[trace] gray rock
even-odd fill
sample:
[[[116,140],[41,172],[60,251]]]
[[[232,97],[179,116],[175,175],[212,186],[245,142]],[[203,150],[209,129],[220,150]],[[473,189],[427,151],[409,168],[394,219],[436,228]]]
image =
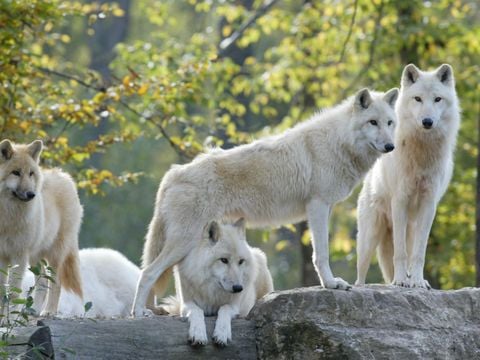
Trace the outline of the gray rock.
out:
[[[17,333],[16,341],[7,350],[11,354],[36,355],[31,351],[41,344],[44,351],[41,358],[49,358],[53,351],[56,359],[253,359],[406,359],[480,359],[480,289],[468,288],[452,291],[408,289],[386,286],[369,286],[348,291],[322,289],[318,287],[304,288],[278,292],[268,295],[255,306],[247,319],[235,319],[232,323],[233,342],[227,348],[218,348],[211,344],[203,348],[192,349],[187,343],[188,323],[178,318],[165,316],[141,319],[97,320],[44,320],[41,327],[27,328]],[[215,318],[207,318],[207,331],[212,334]]]
[[[403,289],[395,287],[375,285],[367,287],[357,287],[349,291],[329,290],[318,287],[313,287],[273,293],[261,300],[252,311],[249,317],[255,321],[258,357],[262,359],[444,359],[480,359],[480,289],[467,288],[454,291],[448,291],[413,289]]]

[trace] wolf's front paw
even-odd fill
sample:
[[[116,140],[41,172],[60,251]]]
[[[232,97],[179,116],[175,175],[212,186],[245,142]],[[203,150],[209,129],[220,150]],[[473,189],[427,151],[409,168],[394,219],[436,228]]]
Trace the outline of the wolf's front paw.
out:
[[[221,326],[216,326],[213,335],[213,340],[215,344],[221,347],[227,346],[228,342],[232,341],[231,340],[231,329],[229,328],[225,328]]]
[[[336,278],[334,278],[331,280],[323,282],[323,286],[328,289],[332,289],[349,290],[352,288],[351,285],[342,279],[338,277]]]
[[[131,316],[135,318],[148,317],[153,317],[153,315],[154,315],[152,311],[146,308],[134,308],[131,313]]]
[[[40,313],[40,317],[51,317],[55,315],[55,312],[50,311],[45,309],[46,310],[44,310]]]
[[[413,278],[413,277],[409,279],[409,286],[413,288],[420,288],[427,289],[431,289],[431,287],[428,281],[422,278]]]
[[[201,346],[205,345],[209,342],[208,341],[205,324],[191,324],[189,330],[189,336],[188,340],[191,345],[194,346]]]
[[[396,278],[392,281],[392,285],[396,286],[409,288],[410,286],[410,282],[408,278],[407,277],[404,277],[400,278]]]

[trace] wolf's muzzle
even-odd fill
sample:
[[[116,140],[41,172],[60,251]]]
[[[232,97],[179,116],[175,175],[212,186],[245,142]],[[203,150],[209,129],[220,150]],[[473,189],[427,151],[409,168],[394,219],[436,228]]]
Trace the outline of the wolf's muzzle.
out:
[[[21,193],[23,192],[21,192],[13,191],[13,195],[18,199],[22,201],[27,202],[31,200],[36,196],[35,192],[29,191]]]
[[[433,125],[433,120],[430,118],[424,118],[422,121],[423,127],[426,129],[431,129]]]

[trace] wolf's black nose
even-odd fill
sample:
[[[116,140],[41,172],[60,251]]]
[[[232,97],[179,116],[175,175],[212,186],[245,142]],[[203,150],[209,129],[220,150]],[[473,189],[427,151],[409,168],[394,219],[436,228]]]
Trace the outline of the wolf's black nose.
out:
[[[33,199],[36,195],[34,192],[30,191],[29,190],[26,194],[27,199],[29,200]]]
[[[422,123],[424,127],[424,128],[429,129],[431,128],[433,124],[433,120],[430,118],[424,118],[422,121]]]
[[[387,143],[384,148],[385,148],[386,153],[387,152],[390,152],[394,150],[395,147],[394,146],[392,143]]]
[[[235,293],[241,292],[243,290],[243,286],[241,285],[233,285],[232,287],[232,291]]]

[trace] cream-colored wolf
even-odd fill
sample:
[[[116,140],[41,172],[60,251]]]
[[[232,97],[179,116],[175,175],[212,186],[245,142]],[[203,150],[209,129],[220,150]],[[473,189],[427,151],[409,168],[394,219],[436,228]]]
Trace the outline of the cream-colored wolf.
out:
[[[380,159],[366,177],[358,202],[357,277],[356,285],[364,284],[371,258],[378,245],[377,255],[385,281],[398,286],[428,288],[430,287],[423,274],[427,244],[437,205],[448,186],[453,171],[453,153],[460,122],[460,111],[455,89],[454,75],[451,66],[446,64],[431,72],[423,72],[411,64],[405,67],[401,81],[401,88],[397,107],[398,125],[395,136],[396,150]]]
[[[231,339],[231,319],[238,315],[245,318],[258,299],[273,291],[273,281],[267,265],[266,255],[260,249],[250,247],[246,240],[245,225],[244,220],[240,219],[234,224],[223,224],[213,221],[205,226],[203,235],[201,240],[195,244],[191,252],[174,268],[175,277],[176,297],[164,298],[164,310],[173,315],[180,315],[188,317],[190,325],[188,338],[192,345],[205,345],[208,341],[204,316],[218,315],[213,335],[214,343],[224,347]]]
[[[56,282],[47,284],[45,280],[39,287],[48,288],[46,304],[42,315],[55,314],[57,310],[61,287],[71,290],[81,297],[82,291],[78,257],[78,236],[83,212],[74,182],[69,175],[58,169],[44,170],[38,164],[43,145],[41,141],[37,140],[28,145],[14,145],[8,140],[3,140],[0,145],[0,269],[6,269],[10,265],[18,266],[10,271],[8,283],[12,286],[20,289],[23,275],[28,264],[34,265],[42,259],[46,259],[48,263],[56,272],[53,276]],[[44,303],[45,291],[36,291],[34,302]],[[5,275],[0,273],[0,284],[7,283]]]
[[[267,137],[226,151],[215,150],[198,157],[189,164],[172,167],[163,178],[157,195],[154,215],[149,227],[144,250],[144,266],[137,288],[136,298],[132,312],[135,317],[144,314],[147,298],[154,284],[156,296],[162,295],[167,277],[172,267],[183,259],[195,246],[191,243],[201,241],[203,227],[212,219],[236,220],[243,217],[250,226],[276,226],[308,219],[313,236],[313,261],[323,286],[327,288],[347,289],[351,286],[342,279],[334,277],[329,265],[328,224],[330,212],[335,203],[347,197],[381,154],[394,150],[393,139],[395,118],[394,105],[398,95],[398,89],[393,89],[384,94],[363,89],[342,104],[321,113],[278,136]]]

